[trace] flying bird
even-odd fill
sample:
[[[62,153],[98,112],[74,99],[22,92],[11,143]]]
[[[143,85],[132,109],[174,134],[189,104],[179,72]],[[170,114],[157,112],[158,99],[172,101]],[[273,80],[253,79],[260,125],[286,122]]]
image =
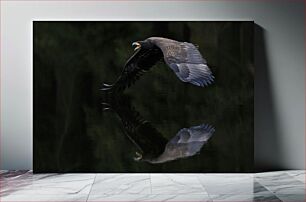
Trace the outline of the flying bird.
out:
[[[192,83],[191,84],[202,87],[209,85],[214,81],[214,77],[207,64],[207,62],[202,56],[198,49],[194,44],[186,42],[181,42],[170,39],[159,37],[151,37],[141,41],[133,42],[132,44],[135,48],[133,54],[126,63],[121,74],[121,75],[113,85],[104,84],[102,90],[109,90],[114,88],[121,91],[130,86],[145,72],[155,65],[158,62],[163,60],[182,82]]]

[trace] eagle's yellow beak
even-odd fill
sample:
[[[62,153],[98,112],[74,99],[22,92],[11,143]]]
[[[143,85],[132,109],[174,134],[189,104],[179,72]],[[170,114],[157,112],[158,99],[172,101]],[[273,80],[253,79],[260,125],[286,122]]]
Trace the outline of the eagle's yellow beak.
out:
[[[141,44],[138,42],[134,42],[133,41],[132,46],[137,46],[134,48],[134,52],[135,51],[140,48],[141,48]]]

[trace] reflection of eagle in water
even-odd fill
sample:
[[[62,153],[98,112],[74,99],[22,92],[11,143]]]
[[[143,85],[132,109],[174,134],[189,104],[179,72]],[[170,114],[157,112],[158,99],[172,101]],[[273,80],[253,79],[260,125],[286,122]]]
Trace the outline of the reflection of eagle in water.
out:
[[[203,124],[187,128],[180,129],[172,138],[168,139],[161,133],[149,122],[143,119],[131,104],[129,98],[123,95],[118,95],[116,99],[103,103],[104,106],[104,110],[110,109],[117,114],[123,125],[124,131],[133,144],[137,147],[139,152],[136,152],[135,160],[148,162],[153,164],[166,162],[174,160],[193,156],[199,153],[202,148],[212,136],[215,130],[213,127],[207,124]]]
[[[208,140],[211,137],[215,130],[213,127],[207,124],[202,124],[202,125],[190,127],[191,128],[184,128],[178,131],[176,135],[169,140],[166,144],[164,150],[160,155],[153,158],[149,158],[143,157],[143,154],[137,152],[136,155],[135,160],[141,160],[146,161],[150,163],[163,163],[169,161],[175,160],[181,158],[191,157],[200,152],[201,149]]]
[[[131,58],[127,62],[120,77],[118,79],[113,85],[104,84],[104,88],[102,90],[116,89],[121,91],[132,84],[140,77],[142,73],[147,71],[159,61],[164,59],[165,63],[170,67],[181,81],[190,83],[194,85],[203,87],[212,83],[214,79],[211,70],[208,68],[206,60],[202,56],[198,49],[191,43],[185,42],[179,42],[174,40],[158,37],[151,37],[143,41],[137,41],[132,44],[135,48],[135,52]]]

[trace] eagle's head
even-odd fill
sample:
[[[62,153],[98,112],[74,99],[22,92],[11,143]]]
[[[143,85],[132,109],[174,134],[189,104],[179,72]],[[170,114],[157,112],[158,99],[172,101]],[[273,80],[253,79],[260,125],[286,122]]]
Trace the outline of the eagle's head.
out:
[[[138,42],[133,42],[132,45],[132,47],[135,47],[134,50],[135,51],[141,48],[141,42],[137,41]]]
[[[147,40],[143,40],[145,41],[137,41],[132,43],[132,46],[135,47],[134,50],[135,51],[139,49],[150,49],[154,47],[154,45],[151,41]]]

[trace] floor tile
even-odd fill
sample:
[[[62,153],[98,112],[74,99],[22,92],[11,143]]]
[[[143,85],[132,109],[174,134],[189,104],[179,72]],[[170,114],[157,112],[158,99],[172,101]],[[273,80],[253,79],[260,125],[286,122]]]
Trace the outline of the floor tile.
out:
[[[249,202],[253,201],[253,195],[239,195],[225,194],[222,194],[218,195],[209,195],[213,202],[217,201],[232,202]]]
[[[277,194],[276,196],[281,200],[284,202],[305,202],[305,193],[303,194]]]
[[[253,201],[257,202],[261,201],[280,202],[282,201],[277,197],[270,191],[259,183],[260,182],[254,181],[254,188],[253,193],[254,191],[253,197]]]
[[[139,201],[157,202],[169,201],[176,202],[212,202],[208,195],[204,194],[195,194],[191,195],[189,194],[186,194],[182,195],[154,195],[149,198],[145,199],[144,198]]]
[[[20,195],[18,195],[14,194],[2,197],[1,198],[1,202],[19,202],[17,201],[24,202],[43,202],[47,201],[52,202],[86,202],[88,195],[67,195],[69,194],[63,195],[37,195],[33,194],[29,195]]]
[[[0,170],[0,176],[5,173],[9,171],[7,170]]]
[[[17,176],[6,177],[1,180],[5,184],[1,188],[1,196],[6,196],[10,194],[19,195],[50,195],[79,194],[88,194],[93,183],[94,182],[95,174],[37,174],[33,175],[32,173],[26,173],[21,175]]]
[[[196,175],[188,174],[151,174],[152,194],[164,194],[168,195],[193,194],[198,194],[207,195],[207,193],[197,178]]]
[[[0,183],[1,187],[0,192],[0,196],[5,196],[26,186],[30,183],[28,182],[33,180],[32,179],[31,177],[34,175],[30,172],[28,171],[8,171],[1,173]]]
[[[270,179],[279,178],[277,179],[282,178],[280,179],[288,178],[288,172],[291,172],[288,170],[284,171],[280,171],[266,172],[255,173],[254,176],[257,179]]]
[[[253,189],[253,193],[257,195],[266,195],[264,196],[269,195],[275,195],[265,187],[258,182],[254,180]]]
[[[198,177],[201,183],[208,193],[210,195],[253,195],[253,176],[249,174],[201,174],[203,175],[198,175]]]
[[[267,193],[269,194],[254,194],[253,197],[253,201],[256,202],[282,202],[278,197],[271,193]]]
[[[118,202],[127,202],[134,201],[141,202],[145,201],[150,202],[163,202],[167,201],[178,202],[209,202],[213,201],[209,199],[207,195],[195,194],[197,195],[152,195],[154,194],[146,195],[140,195],[133,194],[129,195],[97,195],[99,196],[94,195],[90,195],[88,199],[88,202],[113,202],[111,201]]]
[[[277,173],[267,175],[265,174],[257,175],[255,179],[262,185],[266,188],[273,193],[277,195],[280,194],[294,194],[298,195],[301,194],[305,194],[306,190],[305,189],[305,184],[302,182],[296,179],[284,172],[275,174]]]
[[[300,170],[294,170],[292,171],[287,171],[286,173],[291,176],[295,179],[300,181],[304,183],[305,183],[305,177],[306,179],[305,172],[306,171]]]
[[[95,181],[93,185],[90,193],[93,195],[101,195],[106,194],[110,195],[127,194],[151,194],[150,175],[148,174],[97,174]]]
[[[255,194],[251,195],[241,195],[225,194],[227,195],[222,194],[220,195],[210,195],[210,198],[215,202],[253,202],[251,201],[258,202],[282,202],[279,198],[272,194],[262,195]]]

